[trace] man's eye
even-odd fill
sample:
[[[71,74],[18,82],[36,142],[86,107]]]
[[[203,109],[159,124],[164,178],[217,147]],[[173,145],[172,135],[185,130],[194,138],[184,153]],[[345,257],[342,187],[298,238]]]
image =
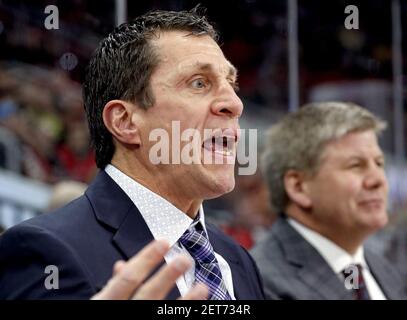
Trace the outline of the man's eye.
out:
[[[378,167],[384,168],[385,165],[384,161],[380,160],[379,160],[377,161],[376,162],[377,166],[380,166]]]
[[[362,165],[358,162],[353,162],[355,163],[350,163],[349,166],[349,168],[358,168]]]
[[[197,79],[196,79],[191,82],[192,87],[196,89],[200,89],[205,88],[206,84],[205,80],[201,78]]]

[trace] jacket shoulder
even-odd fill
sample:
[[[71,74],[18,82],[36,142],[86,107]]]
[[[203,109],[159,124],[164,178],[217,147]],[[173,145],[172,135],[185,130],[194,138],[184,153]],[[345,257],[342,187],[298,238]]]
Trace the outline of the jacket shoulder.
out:
[[[9,229],[0,237],[0,299],[44,299],[67,298],[89,298],[94,292],[89,280],[89,275],[72,247],[55,233],[36,224],[25,223]],[[49,283],[52,278],[52,285]]]
[[[260,242],[256,244],[250,252],[258,267],[263,281],[265,296],[268,299],[293,299],[297,295],[293,291],[291,285],[295,278],[296,270],[289,262],[287,259],[283,244],[271,229],[271,231]]]

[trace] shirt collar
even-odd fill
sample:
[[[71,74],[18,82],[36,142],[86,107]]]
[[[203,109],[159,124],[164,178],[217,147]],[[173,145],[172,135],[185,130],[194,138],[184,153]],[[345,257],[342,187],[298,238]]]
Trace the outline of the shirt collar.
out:
[[[343,270],[351,264],[360,264],[364,268],[368,268],[367,264],[364,257],[364,251],[363,246],[359,247],[356,252],[353,256],[340,247],[330,240],[293,219],[288,218],[288,223],[306,240],[317,250],[330,266],[336,274],[340,274]]]
[[[204,216],[203,206],[201,205],[198,213],[199,217],[193,221],[187,214],[180,210],[168,201],[159,195],[153,192],[122,172],[114,166],[110,164],[105,167],[106,173],[114,180],[127,195],[138,209],[155,239],[165,239],[171,246],[175,244],[182,235],[190,226],[200,222],[206,232]]]

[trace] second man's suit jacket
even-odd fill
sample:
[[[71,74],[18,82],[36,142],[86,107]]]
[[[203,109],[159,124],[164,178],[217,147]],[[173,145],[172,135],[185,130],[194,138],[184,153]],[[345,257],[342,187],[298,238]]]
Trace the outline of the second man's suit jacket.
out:
[[[284,217],[279,217],[273,225],[268,235],[250,252],[256,262],[262,276],[265,294],[267,299],[324,300],[335,300],[352,299],[351,292],[346,289],[344,284],[316,249],[303,238],[288,222]],[[407,299],[403,286],[403,282],[400,276],[388,261],[365,247],[364,252],[367,263],[371,272],[387,299]]]
[[[119,259],[127,260],[133,256],[152,240],[153,236],[135,205],[121,189],[105,172],[101,171],[83,196],[53,213],[45,214],[22,223],[8,230],[0,237],[0,299],[87,299],[103,288],[111,276],[114,263]],[[208,223],[207,228],[210,241],[216,252],[222,255],[231,268],[234,290],[236,299],[264,299],[259,273],[252,258],[244,249],[213,226]],[[46,278],[51,274],[46,272],[46,267],[50,265],[58,267],[58,289],[47,289],[45,285]],[[166,299],[176,299],[180,294],[175,285]]]

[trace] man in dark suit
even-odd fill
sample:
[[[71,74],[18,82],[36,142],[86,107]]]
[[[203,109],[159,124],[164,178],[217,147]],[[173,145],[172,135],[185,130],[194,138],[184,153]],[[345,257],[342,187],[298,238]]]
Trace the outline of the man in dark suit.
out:
[[[384,170],[384,157],[377,141],[377,135],[385,128],[385,124],[365,109],[350,103],[329,102],[310,104],[287,116],[270,129],[262,165],[270,189],[272,205],[276,211],[281,213],[267,237],[253,249],[252,253],[263,277],[266,297],[278,299],[405,299],[406,295],[402,287],[403,283],[399,275],[386,260],[364,245],[365,239],[386,225],[388,218],[386,211],[388,188]]]
[[[89,65],[84,85],[85,108],[96,155],[96,163],[101,170],[84,195],[56,212],[23,223],[7,231],[0,241],[0,298],[90,298],[103,288],[109,279],[115,262],[129,259],[154,239],[161,239],[168,243],[169,249],[164,255],[165,263],[184,272],[188,261],[193,265],[178,279],[166,298],[186,297],[195,283],[203,283],[209,290],[208,299],[262,299],[263,293],[258,272],[252,259],[244,249],[205,221],[202,200],[217,197],[232,190],[234,186],[234,164],[239,118],[244,107],[235,92],[237,71],[224,56],[218,44],[216,31],[197,10],[179,12],[157,11],[146,14],[117,28],[101,42]],[[137,274],[127,273],[130,278],[123,276],[122,281],[141,281]],[[193,140],[193,149],[187,149],[191,144],[191,137],[206,137]],[[181,254],[189,257],[187,262],[177,257]]]

